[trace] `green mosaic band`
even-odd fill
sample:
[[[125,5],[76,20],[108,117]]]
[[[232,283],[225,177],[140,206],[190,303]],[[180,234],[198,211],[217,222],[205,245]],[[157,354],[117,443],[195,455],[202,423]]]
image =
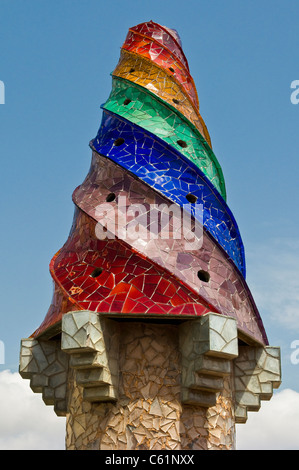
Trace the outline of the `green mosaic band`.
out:
[[[152,93],[147,89],[119,77],[113,77],[112,82],[112,90],[110,95],[103,108],[114,113],[143,128],[165,141],[185,156],[188,160],[192,162],[205,174],[226,201],[226,192],[224,179],[222,171],[216,157],[208,144],[193,124],[189,121],[174,107],[164,101]]]

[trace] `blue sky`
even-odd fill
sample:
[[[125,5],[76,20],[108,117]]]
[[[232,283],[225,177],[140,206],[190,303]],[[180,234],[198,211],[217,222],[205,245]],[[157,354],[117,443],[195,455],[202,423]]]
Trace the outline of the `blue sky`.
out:
[[[0,79],[5,85],[5,104],[0,106],[1,201],[2,229],[0,233],[1,253],[1,294],[0,339],[5,344],[5,364],[0,365],[0,371],[10,370],[12,374],[18,370],[20,339],[28,336],[41,324],[52,298],[52,283],[48,267],[53,255],[66,241],[73,217],[72,191],[84,180],[92,155],[87,143],[96,135],[101,119],[100,105],[107,99],[111,89],[111,74],[117,63],[121,47],[129,27],[150,19],[178,31],[198,91],[201,113],[210,132],[214,151],[222,167],[226,183],[229,205],[238,223],[245,247],[247,266],[247,280],[262,316],[271,345],[282,347],[283,382],[279,391],[287,389],[299,393],[299,365],[291,362],[291,343],[299,339],[299,244],[298,229],[299,131],[299,106],[291,103],[291,81],[299,80],[298,59],[299,52],[298,25],[299,4],[297,0],[268,0],[254,1],[224,0],[149,1],[55,0],[48,2],[37,0],[0,0]]]

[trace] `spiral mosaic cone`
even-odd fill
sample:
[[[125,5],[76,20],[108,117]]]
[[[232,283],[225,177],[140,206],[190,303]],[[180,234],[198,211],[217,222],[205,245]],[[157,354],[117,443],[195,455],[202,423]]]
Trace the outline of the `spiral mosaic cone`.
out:
[[[130,28],[121,50],[119,61],[112,75],[112,91],[102,108],[102,121],[97,134],[90,144],[92,160],[89,172],[84,181],[73,193],[75,211],[73,224],[67,241],[51,261],[50,270],[54,283],[53,300],[44,320],[32,336],[38,338],[59,330],[63,314],[71,311],[86,310],[110,317],[180,319],[202,316],[209,311],[235,318],[241,335],[253,338],[260,343],[268,344],[262,321],[246,281],[244,248],[236,221],[226,201],[226,187],[221,167],[213,150],[208,130],[200,113],[197,91],[177,32],[151,21]],[[158,236],[152,236],[150,214],[160,205],[169,213],[174,207],[190,217],[192,227],[199,226],[203,229],[194,247],[186,248],[186,236],[162,238],[162,222],[158,222]],[[114,218],[123,201],[121,216],[132,207],[146,208],[142,221],[143,237],[121,236],[140,217]],[[176,215],[172,215],[170,235],[174,233]]]

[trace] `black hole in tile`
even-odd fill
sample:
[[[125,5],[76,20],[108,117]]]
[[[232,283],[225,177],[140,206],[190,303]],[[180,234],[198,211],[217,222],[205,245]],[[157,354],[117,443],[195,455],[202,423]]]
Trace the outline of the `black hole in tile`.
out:
[[[95,268],[91,274],[90,276],[94,278],[98,277],[103,271],[103,269],[99,267],[97,268]]]
[[[132,68],[129,70],[129,73],[133,73],[135,70],[136,69]]]
[[[173,74],[175,71],[171,66],[169,69]]]
[[[110,202],[114,201],[116,197],[115,193],[110,193],[106,198],[106,202]]]
[[[125,99],[124,103],[122,104],[127,105],[131,102],[131,99],[127,99],[129,98]]]
[[[118,146],[122,145],[125,141],[123,138],[119,138],[114,141],[114,146]]]
[[[180,101],[174,98],[171,100],[176,104],[180,104]]]
[[[186,148],[188,146],[186,142],[182,140],[178,140],[177,143],[179,145],[183,148]]]
[[[197,201],[197,197],[194,195],[190,193],[186,195],[186,200],[187,198],[188,202],[192,203],[196,203]]]
[[[203,270],[199,270],[197,274],[199,279],[204,282],[209,282],[210,278],[210,276],[208,272]]]

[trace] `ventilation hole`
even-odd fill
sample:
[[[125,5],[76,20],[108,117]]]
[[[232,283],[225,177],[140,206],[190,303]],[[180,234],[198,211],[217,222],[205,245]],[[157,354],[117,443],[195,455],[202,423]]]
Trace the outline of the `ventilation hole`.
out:
[[[118,146],[122,145],[125,141],[123,138],[119,138],[114,141],[114,146]]]
[[[186,142],[182,140],[178,140],[177,143],[179,145],[183,148],[186,148],[188,146]]]
[[[175,71],[171,66],[169,69],[173,74]]]
[[[114,201],[116,197],[115,193],[110,193],[106,198],[106,202],[110,202]]]
[[[205,282],[209,282],[210,278],[210,274],[206,271],[202,270],[199,270],[197,274],[198,277],[201,281]]]
[[[128,105],[131,101],[132,100],[128,98],[126,99],[125,100],[123,104],[125,105]]]
[[[194,195],[190,193],[186,195],[186,200],[187,198],[188,202],[192,203],[196,203],[198,198]]]
[[[172,100],[175,104],[179,105],[180,103],[180,101],[174,98]]]
[[[132,68],[129,70],[129,73],[133,73],[135,70],[136,69]]]
[[[95,268],[91,274],[90,276],[94,278],[98,277],[103,271],[103,269],[99,267],[97,268]]]

